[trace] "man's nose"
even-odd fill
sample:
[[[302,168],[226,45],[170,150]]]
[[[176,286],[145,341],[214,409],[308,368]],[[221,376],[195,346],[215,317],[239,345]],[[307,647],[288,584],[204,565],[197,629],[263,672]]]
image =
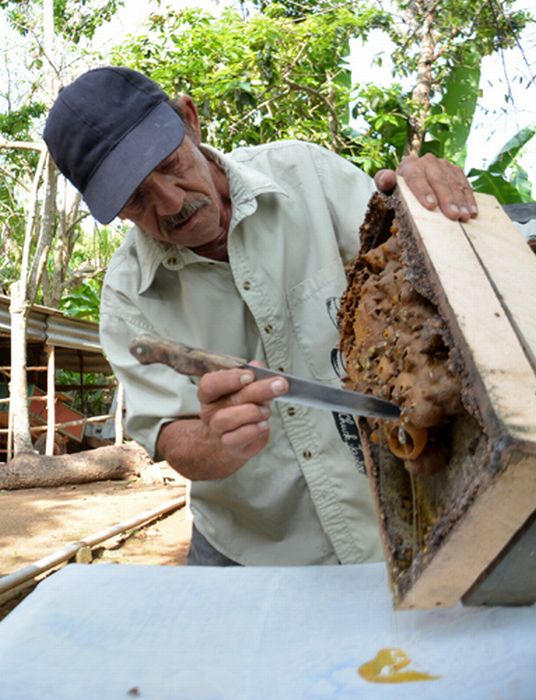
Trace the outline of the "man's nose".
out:
[[[177,178],[172,174],[153,172],[146,181],[145,186],[146,191],[150,196],[154,207],[158,216],[165,216],[175,214],[181,210],[185,198],[185,194]]]

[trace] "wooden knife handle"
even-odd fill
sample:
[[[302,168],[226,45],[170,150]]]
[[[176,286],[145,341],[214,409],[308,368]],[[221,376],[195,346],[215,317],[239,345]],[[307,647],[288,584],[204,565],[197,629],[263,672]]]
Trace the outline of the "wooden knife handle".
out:
[[[247,364],[246,360],[232,356],[213,354],[178,343],[156,337],[144,336],[137,336],[129,345],[129,352],[142,364],[161,363],[167,365],[180,374],[197,376],[201,376],[207,372],[240,367]]]

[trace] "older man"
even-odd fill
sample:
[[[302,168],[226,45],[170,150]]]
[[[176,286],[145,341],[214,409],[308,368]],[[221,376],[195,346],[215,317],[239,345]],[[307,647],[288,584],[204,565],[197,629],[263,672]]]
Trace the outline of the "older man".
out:
[[[251,371],[231,370],[206,374],[198,384],[159,364],[147,368],[136,363],[126,349],[132,337],[144,332],[180,341],[188,345],[237,356],[338,386],[336,304],[345,286],[344,264],[356,256],[357,232],[374,185],[370,179],[349,162],[312,144],[292,141],[240,148],[227,155],[202,144],[199,120],[193,101],[185,95],[172,102],[151,79],[123,67],[108,67],[87,72],[61,92],[48,118],[44,136],[57,166],[81,192],[94,218],[106,224],[118,215],[134,224],[110,264],[102,293],[101,336],[104,350],[126,391],[127,429],[131,436],[190,480],[194,530],[188,563],[228,565],[356,563],[382,557],[355,425],[349,416],[271,401],[288,390],[284,379],[254,381]],[[472,192],[460,168],[428,156],[403,160],[399,170],[423,205],[431,209],[439,206],[448,218],[467,220],[477,212]],[[396,173],[384,169],[375,177],[377,188],[388,192],[394,185]]]

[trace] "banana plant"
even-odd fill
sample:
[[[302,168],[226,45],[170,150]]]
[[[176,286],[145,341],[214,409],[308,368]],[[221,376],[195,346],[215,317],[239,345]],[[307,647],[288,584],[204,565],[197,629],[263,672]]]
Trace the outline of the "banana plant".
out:
[[[468,177],[475,191],[494,195],[501,204],[512,204],[532,201],[533,197],[530,182],[526,172],[519,164],[517,159],[521,151],[536,133],[536,126],[530,126],[522,129],[513,136],[500,150],[486,170],[473,168],[468,172]]]

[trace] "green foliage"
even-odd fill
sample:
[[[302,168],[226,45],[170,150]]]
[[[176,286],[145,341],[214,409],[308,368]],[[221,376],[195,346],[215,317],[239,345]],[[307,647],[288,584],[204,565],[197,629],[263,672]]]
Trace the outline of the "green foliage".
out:
[[[100,294],[102,279],[94,278],[89,278],[82,281],[80,285],[62,298],[60,306],[60,309],[69,315],[78,318],[98,322],[99,318]]]
[[[44,104],[40,102],[33,102],[22,106],[17,110],[10,111],[4,114],[0,114],[0,131],[4,136],[8,138],[24,140],[30,138],[31,129],[35,119],[40,117],[45,113],[46,109]]]
[[[106,415],[110,412],[115,386],[111,383],[110,388],[96,389],[87,388],[82,396],[80,389],[66,390],[61,391],[71,397],[72,401],[72,407],[88,416]],[[80,373],[68,370],[58,370],[56,376],[56,383],[62,385],[69,385],[77,386],[80,382]],[[110,376],[100,373],[92,373],[88,372],[83,374],[84,384],[90,385],[95,384],[105,384],[110,382]]]
[[[433,54],[427,66],[430,72],[430,108],[425,120],[420,154],[431,152],[439,157],[446,158],[464,167],[466,156],[466,146],[478,100],[481,61],[483,57],[496,51],[514,46],[519,39],[520,33],[533,19],[527,12],[513,10],[514,0],[484,3],[479,0],[397,0],[392,3],[398,16],[384,27],[396,47],[392,55],[394,78],[413,80],[410,87],[403,90],[397,82],[384,89],[369,85],[359,87],[353,114],[361,118],[362,134],[354,136],[359,146],[359,154],[353,159],[372,175],[378,167],[396,167],[404,152],[411,119],[423,106],[411,98],[423,41],[419,30],[429,13],[433,13]],[[509,169],[498,164],[484,173],[472,172],[474,189],[495,194],[502,201],[526,201],[531,195],[527,175],[511,161]]]
[[[37,165],[39,155],[37,151],[18,149],[1,149],[0,154],[0,251],[2,255],[0,270],[0,288],[6,291],[16,275],[24,233],[26,215],[18,191],[30,180]],[[44,104],[37,102],[30,102],[16,110],[0,113],[0,138],[7,141],[21,141],[32,140],[32,128],[34,120],[39,118],[44,113]]]
[[[475,191],[491,194],[502,204],[509,204],[532,201],[532,189],[527,174],[517,162],[516,158],[527,143],[536,133],[536,126],[522,129],[511,139],[505,144],[489,166],[487,170],[473,169],[469,172],[468,176]]]
[[[11,110],[5,113],[0,113],[0,134],[6,141],[32,141],[34,124],[46,111],[45,105],[40,102],[30,102],[15,110]],[[32,173],[36,168],[39,156],[37,151],[29,150],[7,149],[0,152],[0,160],[9,164],[13,174],[20,177]],[[0,174],[0,180],[4,177]]]
[[[380,168],[396,168],[402,158],[407,139],[408,127],[409,97],[397,82],[386,88],[380,88],[372,84],[364,84],[358,88],[355,98],[355,104],[352,109],[352,116],[366,126],[361,133],[354,130],[352,134],[352,146],[345,155],[349,155],[366,173],[373,174]]]
[[[321,14],[308,16],[298,23],[278,11],[281,6],[274,3],[267,8],[266,15],[256,14],[245,20],[234,10],[227,8],[218,19],[197,8],[152,15],[146,33],[132,38],[116,49],[112,56],[113,62],[129,66],[147,74],[159,83],[172,95],[181,92],[191,94],[197,104],[205,131],[204,139],[225,151],[243,144],[257,144],[276,139],[294,138],[311,140],[336,150],[345,150],[348,144],[341,126],[348,121],[349,73],[345,58],[350,37],[365,37],[370,29],[385,22],[385,15],[377,9],[362,3],[349,4]]]
[[[460,47],[456,59],[442,86],[443,91],[440,101],[433,105],[431,114],[427,120],[427,134],[421,153],[431,152],[437,155],[448,159],[463,168],[465,163],[466,155],[466,146],[479,96],[480,66],[481,58],[471,47],[465,48]]]
[[[411,76],[416,72],[420,38],[418,30],[432,12],[433,17],[433,31],[436,48],[433,67],[438,79],[437,85],[439,91],[442,80],[446,78],[459,59],[457,52],[462,47],[481,56],[489,55],[500,49],[510,48],[515,45],[518,36],[531,20],[531,16],[528,12],[513,9],[517,0],[495,0],[491,2],[476,0],[393,0],[394,13],[400,13],[402,21],[390,25],[389,35],[396,47],[392,57],[399,75]]]
[[[204,127],[204,139],[225,151],[243,144],[256,144],[276,139],[297,138],[314,141],[346,156],[371,175],[382,167],[396,168],[406,148],[411,117],[422,107],[412,99],[412,90],[394,81],[388,88],[360,84],[352,94],[346,60],[350,38],[365,38],[373,28],[382,28],[396,44],[393,55],[395,78],[415,77],[421,47],[419,29],[429,11],[434,13],[434,54],[431,64],[431,107],[427,115],[421,153],[432,152],[464,166],[467,142],[479,94],[480,65],[482,57],[498,49],[512,46],[530,19],[529,14],[512,10],[513,0],[487,4],[476,0],[396,0],[392,16],[360,2],[336,6],[332,3],[258,0],[253,4],[262,12],[246,17],[227,9],[219,20],[198,9],[152,15],[146,33],[130,39],[115,50],[111,60],[143,71],[165,87],[171,96],[179,92],[191,94],[197,104]],[[352,116],[358,120],[360,130],[350,127],[348,105],[352,102]],[[517,183],[527,189],[521,173],[517,173]],[[476,187],[484,186],[482,179],[476,179]]]
[[[124,5],[124,0],[54,0],[54,16],[55,30],[66,39],[74,44],[78,44],[83,37],[91,39],[98,28],[111,19],[118,9]],[[36,26],[42,7],[42,0],[0,0],[0,9],[5,9],[10,23],[21,35],[26,36]]]
[[[92,0],[54,0],[54,15],[56,30],[61,33],[69,41],[78,44],[83,37],[90,39],[94,36],[95,32],[100,26],[109,21],[124,4],[124,0],[107,0],[103,2],[96,2]]]

